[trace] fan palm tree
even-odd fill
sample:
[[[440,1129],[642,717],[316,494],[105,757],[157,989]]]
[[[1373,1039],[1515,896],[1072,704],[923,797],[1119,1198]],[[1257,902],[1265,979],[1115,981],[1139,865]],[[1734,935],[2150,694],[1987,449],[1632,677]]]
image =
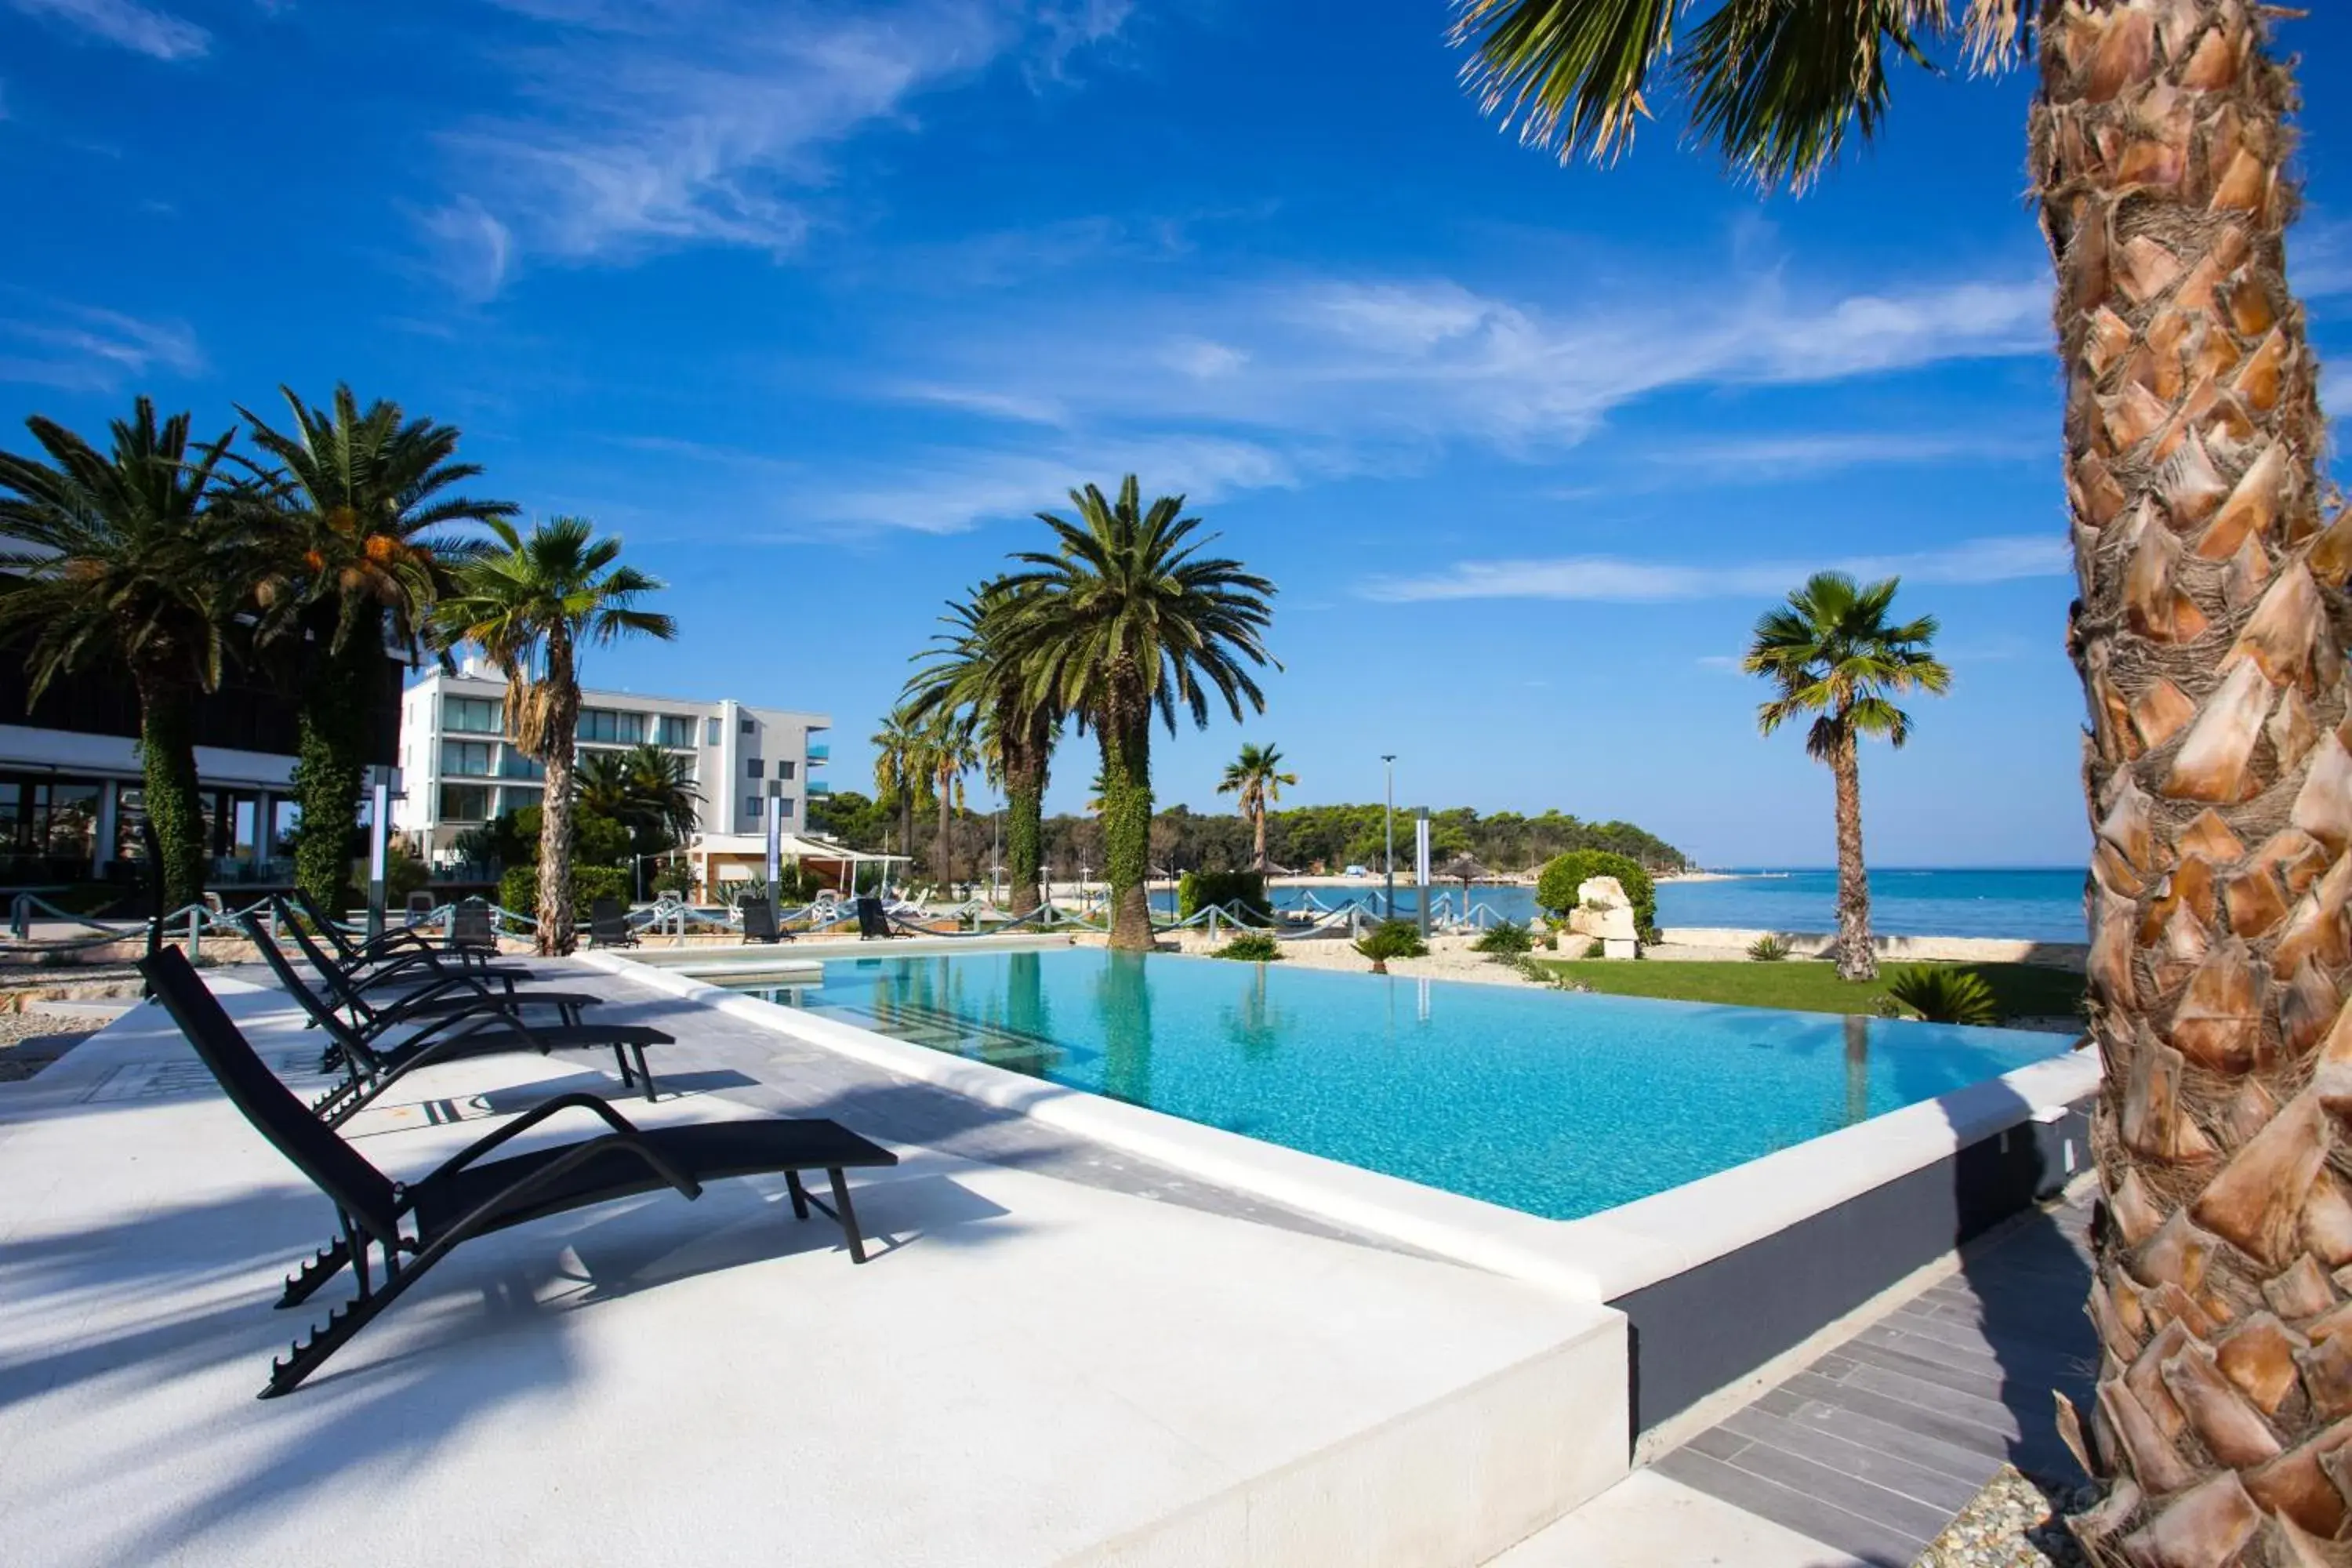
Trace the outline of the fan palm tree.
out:
[[[919,754],[927,782],[937,801],[934,876],[943,884],[952,880],[952,813],[964,805],[964,777],[981,763],[974,736],[974,720],[967,710],[942,707],[934,709],[920,731]]]
[[[1111,897],[1111,946],[1147,950],[1152,940],[1147,885],[1152,796],[1150,769],[1150,726],[1155,714],[1173,731],[1180,704],[1205,729],[1213,690],[1238,721],[1245,707],[1262,712],[1265,699],[1249,668],[1272,663],[1263,643],[1276,586],[1231,559],[1202,555],[1201,520],[1184,516],[1182,497],[1160,497],[1145,509],[1135,475],[1128,475],[1115,502],[1092,484],[1070,493],[1077,521],[1041,513],[1059,548],[1015,554],[1026,570],[1007,580],[1016,603],[1008,616],[1007,648],[1028,667],[1036,700],[1077,717],[1098,738],[1104,779],[1105,877]]]
[[[1570,154],[1621,149],[1670,57],[1698,134],[1761,182],[1802,184],[1886,110],[1890,55],[1925,55],[1960,25],[1981,67],[2034,59],[2040,80],[2028,127],[2030,178],[2055,268],[2066,489],[2079,588],[2068,642],[2087,696],[2092,1025],[2105,1077],[2096,1143],[2107,1223],[2099,1227],[2091,1310],[2105,1350],[2089,1430],[2069,1410],[2060,1426],[2107,1489],[2074,1527],[2096,1561],[2182,1564],[2322,1563],[2338,1556],[2347,1504],[2330,1477],[2352,1346],[2313,1331],[2343,1296],[2327,1271],[2352,1263],[2352,1218],[2334,1080],[2351,1058],[2352,752],[2346,745],[2344,584],[2352,569],[2352,518],[2326,500],[2317,363],[2287,276],[2284,234],[2298,202],[2289,165],[2294,79],[2273,35],[2297,13],[2231,0],[1729,0],[1677,41],[1684,7],[1665,0],[1461,0],[1456,32],[1488,107],[1520,118],[1523,136]]]
[[[506,734],[519,748],[545,765],[538,900],[537,952],[549,956],[568,953],[575,943],[570,857],[579,707],[578,660],[582,647],[636,634],[670,641],[677,633],[672,617],[639,606],[665,584],[619,561],[619,537],[596,538],[588,520],[561,516],[540,525],[527,538],[503,519],[488,521],[497,546],[459,565],[434,616],[437,637],[444,648],[472,643],[506,674]]]
[[[1759,619],[1741,668],[1773,681],[1775,695],[1759,709],[1759,729],[1768,737],[1792,719],[1814,714],[1806,740],[1808,753],[1831,768],[1834,783],[1838,884],[1835,961],[1840,976],[1852,982],[1875,978],[1860,805],[1859,741],[1865,736],[1883,738],[1898,749],[1908,741],[1912,720],[1891,698],[1915,689],[1939,695],[1949,689],[1950,673],[1927,649],[1938,628],[1932,616],[1891,625],[1887,617],[1900,580],[1892,578],[1863,587],[1844,573],[1822,572]]]
[[[923,787],[927,774],[921,725],[903,705],[887,715],[882,729],[869,739],[875,749],[874,776],[877,806],[898,814],[899,841],[896,847],[903,852],[911,852],[916,796]]]
[[[142,396],[129,419],[112,422],[110,449],[102,452],[69,430],[37,416],[26,424],[46,457],[0,454],[0,635],[19,638],[33,701],[62,673],[114,668],[127,673],[139,704],[143,810],[155,830],[163,908],[195,902],[203,893],[205,847],[194,752],[194,711],[199,694],[217,689],[236,616],[251,608],[259,568],[247,527],[251,509],[233,503],[236,488],[221,475],[234,430],[205,445],[192,444],[187,414],[158,421],[152,403]]]
[[[1010,607],[1002,579],[983,583],[968,600],[951,603],[942,621],[950,629],[934,639],[934,658],[908,682],[908,711],[922,720],[941,707],[968,708],[977,713],[982,762],[991,778],[1003,788],[1006,805],[1005,851],[1013,916],[1027,915],[1039,906],[1044,871],[1043,801],[1062,715],[1033,694],[1027,672],[1003,647]]]
[[[294,842],[295,880],[329,908],[340,905],[352,863],[356,802],[362,789],[370,739],[398,696],[383,681],[385,642],[415,651],[453,568],[481,547],[450,528],[513,515],[514,505],[456,493],[482,470],[453,459],[460,434],[452,427],[406,416],[399,405],[379,400],[362,409],[349,385],[338,385],[328,405],[314,407],[281,386],[290,422],[284,433],[241,406],[254,445],[275,467],[255,465],[282,560],[264,593],[274,604],[270,629],[289,636],[296,647],[298,754],[290,783],[301,814]]]
[[[1267,820],[1269,805],[1279,800],[1282,787],[1297,785],[1297,775],[1280,771],[1281,754],[1276,747],[1244,742],[1235,762],[1228,763],[1216,791],[1220,794],[1236,794],[1239,811],[1254,824],[1255,866],[1262,871],[1267,864]]]

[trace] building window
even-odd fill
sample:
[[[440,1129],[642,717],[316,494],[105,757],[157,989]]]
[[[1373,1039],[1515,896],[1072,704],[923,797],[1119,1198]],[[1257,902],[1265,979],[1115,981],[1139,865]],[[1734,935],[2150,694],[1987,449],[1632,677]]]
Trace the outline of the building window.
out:
[[[762,777],[762,759],[754,757],[745,759],[745,777],[756,779]]]
[[[476,785],[445,784],[440,789],[439,816],[443,821],[479,822],[488,820],[490,815],[490,791],[486,787]]]
[[[779,814],[782,818],[791,819],[794,815],[795,802],[790,797],[780,797]]]
[[[448,731],[467,733],[493,734],[499,732],[502,727],[502,702],[496,699],[449,696],[444,699],[444,728]]]
[[[641,743],[645,737],[644,715],[603,709],[583,709],[580,713],[576,735],[580,742],[633,745]]]
[[[695,724],[692,717],[680,715],[662,715],[657,717],[659,743],[665,748],[677,749],[691,749],[694,745]]]
[[[753,734],[757,732],[757,721],[753,718],[747,715],[740,719],[739,727],[739,732],[744,734]]]
[[[705,744],[715,748],[720,744],[721,735],[721,721],[715,717],[706,719],[705,736]]]
[[[488,742],[444,741],[442,748],[442,773],[448,775],[469,777],[488,777],[492,773],[495,747]]]
[[[780,779],[788,781],[793,779],[795,773],[795,763],[790,760],[779,760],[776,776]]]
[[[744,798],[744,816],[757,820],[761,815],[761,797],[757,795],[749,795]]]

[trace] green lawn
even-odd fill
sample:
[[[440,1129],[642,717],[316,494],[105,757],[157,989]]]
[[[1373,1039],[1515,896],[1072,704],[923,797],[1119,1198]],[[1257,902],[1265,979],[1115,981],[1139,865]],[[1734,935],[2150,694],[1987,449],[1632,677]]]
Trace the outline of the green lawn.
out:
[[[1547,965],[1601,993],[1717,1004],[1842,1014],[1870,1013],[1896,966],[1883,965],[1878,982],[1846,983],[1825,960],[1793,960],[1776,962],[1593,961],[1545,961]],[[2084,990],[2084,976],[2061,970],[2022,963],[1985,963],[1956,965],[1979,974],[1992,989],[2005,1016],[2075,1015]]]

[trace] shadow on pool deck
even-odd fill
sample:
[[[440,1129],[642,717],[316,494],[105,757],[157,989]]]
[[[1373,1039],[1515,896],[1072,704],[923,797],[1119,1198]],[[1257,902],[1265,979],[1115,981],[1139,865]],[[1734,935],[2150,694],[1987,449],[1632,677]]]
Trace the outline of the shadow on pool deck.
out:
[[[2004,1138],[1956,1159],[1952,1214],[1959,1268],[1920,1293],[1891,1306],[1792,1375],[1656,1462],[1659,1472],[1870,1563],[1906,1568],[2006,1463],[2049,1485],[2078,1485],[2084,1477],[2055,1433],[2053,1394],[2063,1393],[2085,1408],[2097,1352],[2084,1308],[2089,1289],[2089,1198],[2040,1205],[1987,1230],[1976,1217],[1971,1164],[1991,1160],[2030,1161],[2040,1190],[2058,1189],[2066,1173],[2043,1169],[2045,1156],[2028,1120],[2023,1148]]]

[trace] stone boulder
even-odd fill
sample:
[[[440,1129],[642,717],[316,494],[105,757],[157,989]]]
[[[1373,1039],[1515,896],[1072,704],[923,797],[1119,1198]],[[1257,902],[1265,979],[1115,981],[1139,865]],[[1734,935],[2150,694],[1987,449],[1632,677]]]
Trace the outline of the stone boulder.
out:
[[[1612,877],[1601,876],[1586,879],[1578,889],[1578,907],[1568,913],[1570,932],[1602,942],[1605,957],[1629,959],[1637,955],[1639,934],[1631,900],[1620,881]]]

